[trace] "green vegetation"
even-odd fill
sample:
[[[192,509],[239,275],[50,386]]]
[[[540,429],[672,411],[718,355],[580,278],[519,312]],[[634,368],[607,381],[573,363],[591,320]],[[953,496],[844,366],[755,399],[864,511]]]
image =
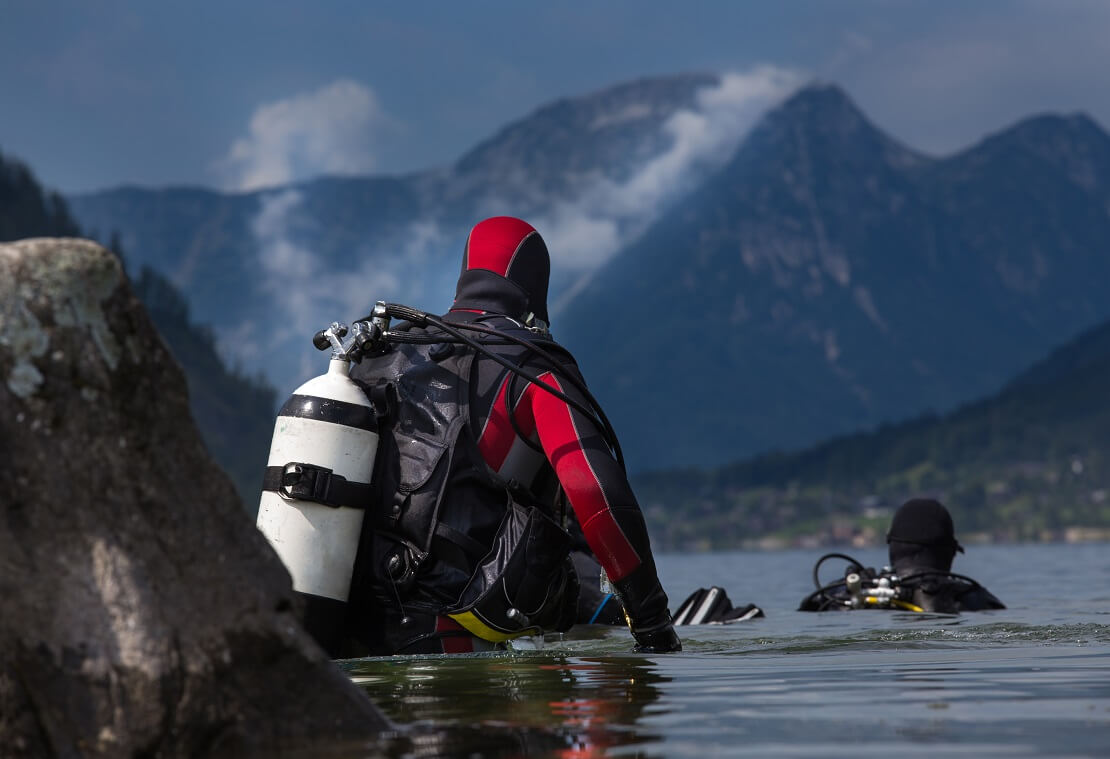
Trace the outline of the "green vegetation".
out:
[[[873,543],[882,539],[890,513],[907,498],[924,495],[936,496],[952,510],[959,534],[968,539],[995,540],[1077,539],[1082,531],[1110,535],[1110,322],[1085,333],[1018,377],[997,395],[940,416],[934,414],[829,441],[802,452],[765,454],[710,471],[688,470],[647,473],[634,482],[650,519],[654,541],[669,549],[728,548],[749,545],[803,545],[811,543]]]
[[[80,229],[73,219],[63,198],[57,193],[44,191],[28,168],[20,162],[6,158],[0,152],[0,241],[9,241],[33,237],[50,236],[80,236]]]
[[[257,506],[273,428],[276,405],[276,391],[258,373],[251,377],[239,369],[226,367],[217,350],[215,337],[210,328],[192,324],[186,299],[167,279],[145,266],[135,284],[136,293],[143,302],[155,325],[186,374],[193,417],[212,456],[232,478],[246,508],[253,513]]]

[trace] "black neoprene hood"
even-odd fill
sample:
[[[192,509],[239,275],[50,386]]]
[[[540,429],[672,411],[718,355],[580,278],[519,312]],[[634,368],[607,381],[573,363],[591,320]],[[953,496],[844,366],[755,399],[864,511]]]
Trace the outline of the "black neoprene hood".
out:
[[[935,499],[910,499],[903,504],[894,515],[887,537],[891,565],[897,568],[901,565],[916,565],[949,571],[955,554],[964,550],[955,538],[953,520],[945,507]]]
[[[953,545],[962,551],[955,538],[953,521],[947,509],[935,499],[911,499],[902,505],[894,515],[887,537],[888,542],[896,541],[925,545]]]

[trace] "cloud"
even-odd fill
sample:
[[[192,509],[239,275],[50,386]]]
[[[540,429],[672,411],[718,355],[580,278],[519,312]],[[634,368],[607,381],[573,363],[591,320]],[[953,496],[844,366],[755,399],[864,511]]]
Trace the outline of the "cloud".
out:
[[[234,141],[226,157],[213,168],[224,177],[226,190],[246,191],[286,184],[321,174],[351,174],[368,172],[375,167],[374,136],[381,131],[392,127],[393,122],[382,109],[374,92],[365,86],[348,79],[340,79],[317,90],[259,106],[251,116],[247,135]]]
[[[670,139],[668,149],[640,166],[628,180],[620,182],[597,176],[571,199],[557,202],[535,220],[553,254],[553,267],[576,275],[578,282],[553,305],[555,309],[584,284],[584,279],[628,243],[640,235],[668,203],[688,191],[709,172],[725,163],[760,116],[804,82],[799,72],[771,66],[761,66],[748,71],[722,74],[717,84],[699,91],[694,107],[676,111],[662,125]]]
[[[367,314],[374,300],[400,301],[419,305],[426,297],[426,278],[418,274],[427,267],[428,258],[443,247],[445,237],[435,222],[422,222],[406,226],[401,242],[391,249],[392,256],[354,254],[337,265],[315,253],[306,240],[294,230],[312,230],[313,222],[303,204],[306,196],[300,190],[288,189],[262,194],[250,227],[257,248],[256,269],[262,291],[272,305],[265,329],[250,321],[223,332],[219,343],[222,354],[241,364],[248,364],[263,356],[290,356],[290,350],[300,354],[298,365],[276,369],[273,373],[280,388],[291,387],[320,372],[320,355],[308,348],[310,336],[334,321],[348,323]]]
[[[670,138],[670,147],[644,164],[626,181],[620,183],[601,177],[570,201],[558,203],[545,218],[538,219],[550,247],[558,252],[558,265],[576,269],[594,269],[641,232],[646,224],[655,218],[664,204],[690,189],[698,178],[728,160],[741,140],[764,112],[798,86],[802,80],[797,73],[776,67],[762,66],[748,72],[723,74],[717,84],[698,92],[695,108],[678,110],[664,122],[663,128]]]
[[[377,258],[363,259],[360,265],[337,267],[330,264],[297,239],[292,230],[300,220],[304,195],[298,190],[285,190],[264,195],[260,200],[259,211],[252,220],[251,229],[257,244],[257,264],[263,290],[279,304],[283,317],[280,324],[275,325],[271,335],[274,342],[311,334],[334,320],[347,320],[362,315],[367,307],[366,299],[370,293],[392,298],[401,290],[399,277]],[[425,230],[418,245],[435,233]]]

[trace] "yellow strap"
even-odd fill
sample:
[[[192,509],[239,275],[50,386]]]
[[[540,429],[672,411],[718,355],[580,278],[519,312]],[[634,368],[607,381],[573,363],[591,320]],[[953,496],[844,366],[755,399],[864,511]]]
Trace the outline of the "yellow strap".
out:
[[[895,599],[889,601],[890,606],[900,609],[916,612],[924,612],[925,610],[921,607],[911,603]],[[876,606],[881,605],[879,599],[874,596],[866,596],[865,603],[869,605]]]
[[[519,632],[508,633],[492,628],[471,611],[447,615],[456,621],[470,633],[482,639],[492,642],[504,642],[504,641],[538,632],[538,628],[527,628]]]

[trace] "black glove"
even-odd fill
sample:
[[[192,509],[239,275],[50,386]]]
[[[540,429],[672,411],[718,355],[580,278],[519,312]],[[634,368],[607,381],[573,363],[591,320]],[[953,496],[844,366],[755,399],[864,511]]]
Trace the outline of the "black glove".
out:
[[[681,645],[668,610],[668,599],[659,581],[653,562],[649,559],[626,577],[612,584],[625,610],[633,636],[637,642],[636,651],[646,653],[681,651]]]
[[[639,653],[666,653],[682,651],[682,644],[668,615],[663,623],[651,627],[643,628],[633,628],[632,633],[637,643],[633,650]]]

